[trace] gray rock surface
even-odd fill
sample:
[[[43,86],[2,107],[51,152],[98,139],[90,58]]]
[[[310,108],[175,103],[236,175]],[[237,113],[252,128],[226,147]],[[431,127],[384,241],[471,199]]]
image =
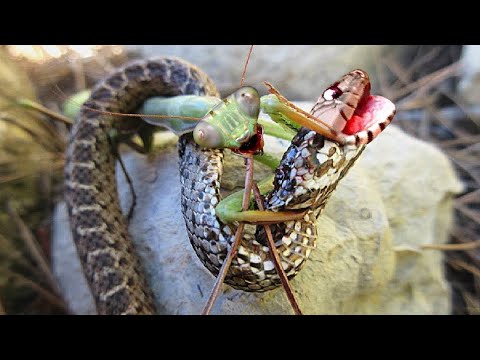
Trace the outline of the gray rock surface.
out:
[[[338,187],[318,221],[318,245],[303,270],[291,281],[296,297],[303,311],[308,314],[450,314],[450,290],[443,273],[443,253],[433,250],[421,250],[421,244],[445,244],[452,219],[452,196],[463,188],[446,157],[433,146],[412,138],[391,124],[367,149]],[[175,137],[170,136],[163,149],[147,157],[133,153],[125,153],[123,157],[134,184],[138,200],[130,229],[146,268],[150,284],[156,297],[160,314],[200,314],[215,279],[197,258],[188,240],[180,206],[180,194]],[[52,249],[54,271],[59,280],[66,299],[74,313],[90,314],[95,312],[93,301],[82,275],[66,219],[64,204],[59,204],[55,213]],[[291,308],[281,288],[261,294],[241,292],[225,285],[213,310],[213,314],[292,314]],[[129,207],[131,197],[123,175],[118,174],[119,190],[124,211]],[[286,143],[267,138],[267,150],[280,154],[286,147]],[[242,162],[236,157],[237,165],[227,165],[231,169],[236,166],[242,169],[225,181],[243,180]],[[311,109],[312,103],[301,103],[304,109]],[[256,170],[260,176],[261,165],[257,165]]]
[[[262,81],[268,81],[280,90],[287,98],[312,101],[318,97],[318,89],[324,88],[347,72],[359,67],[374,75],[375,60],[388,50],[388,46],[378,45],[255,45],[248,67],[245,79],[245,84],[254,86],[263,94],[267,93]],[[178,56],[197,65],[210,75],[221,92],[226,95],[238,88],[250,45],[129,45],[129,49],[139,51],[143,57],[170,55]]]

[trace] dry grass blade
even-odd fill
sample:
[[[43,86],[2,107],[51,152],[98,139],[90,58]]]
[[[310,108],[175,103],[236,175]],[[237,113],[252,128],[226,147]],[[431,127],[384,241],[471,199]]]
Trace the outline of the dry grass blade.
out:
[[[23,221],[14,208],[10,200],[7,203],[7,211],[10,217],[17,228],[19,233],[20,238],[23,240],[26,246],[34,260],[40,268],[45,278],[52,289],[58,294],[60,294],[59,288],[48,263],[41,249],[33,235],[30,230],[27,226]]]
[[[450,159],[460,168],[464,171],[480,186],[480,177],[478,176],[474,173],[472,171],[468,166],[455,158],[455,153],[447,153],[450,155]]]
[[[51,115],[55,120],[58,116],[62,117],[62,115],[53,111],[34,101],[29,99],[23,98],[19,98],[10,95],[4,91],[0,88],[0,96],[8,100],[11,104],[6,108],[2,108],[2,112],[6,112],[8,108],[17,109],[23,109],[25,113],[31,114],[33,109],[36,113],[40,115],[45,115],[44,111],[40,111],[45,109],[47,115],[51,114]],[[45,118],[41,117],[42,118],[35,118],[40,126],[47,134],[51,139],[51,141],[56,142],[58,137],[58,129],[49,122]],[[69,119],[64,117],[64,120],[68,119],[67,121],[72,121]]]
[[[480,240],[476,240],[478,241],[473,241],[465,243],[459,244],[429,244],[421,245],[421,248],[424,249],[440,250],[445,251],[455,251],[468,250],[475,249],[480,247]]]
[[[459,100],[457,96],[448,92],[447,92],[440,89],[438,91],[452,101],[457,107],[457,108],[461,110],[464,116],[465,117],[473,123],[480,129],[480,113],[479,115],[480,110],[478,106],[469,108],[463,105],[461,101]]]
[[[480,224],[480,215],[478,212],[471,210],[463,205],[457,203],[456,205],[455,203],[455,208],[462,212],[465,215],[478,224]]]
[[[379,93],[388,98],[391,98],[391,93],[392,88],[387,85],[387,80],[385,75],[386,75],[384,71],[382,71],[382,65],[381,60],[377,59],[374,63],[377,76],[378,76],[378,82],[377,86],[379,87]]]
[[[397,78],[397,83],[402,83],[400,84],[405,85],[411,82],[411,78],[414,71],[410,71],[406,70],[396,61],[393,58],[389,57],[388,60],[384,59],[383,62],[387,67]]]
[[[409,83],[401,89],[395,91],[390,97],[391,101],[395,101],[404,96],[414,91],[420,91],[420,90],[424,92],[439,84],[441,82],[449,78],[458,74],[462,66],[462,62],[458,61],[437,71],[425,76],[418,80],[414,82]]]
[[[75,88],[77,92],[85,89],[86,87],[86,75],[84,69],[83,61],[79,60],[81,59],[76,59],[76,60],[72,62],[72,71],[74,75],[74,80]]]
[[[438,122],[446,128],[458,138],[462,138],[467,135],[467,132],[452,126],[449,120],[440,112],[433,106],[429,105],[425,107],[426,112],[427,112],[433,116]]]
[[[73,125],[73,120],[61,114],[51,110],[44,106],[36,102],[32,101],[28,99],[17,99],[17,103],[21,106],[25,107],[25,108],[36,111],[40,113],[45,114],[51,117],[56,120],[61,122],[69,126]]]
[[[477,189],[473,191],[465,194],[459,197],[457,197],[456,202],[458,203],[465,204],[472,201],[479,200],[480,200],[480,189]]]
[[[20,266],[22,270],[24,270],[30,273],[34,273],[37,270],[32,263],[28,261],[19,249],[14,246],[13,242],[5,237],[0,233],[0,249],[2,249],[2,256],[6,256],[5,260],[13,261],[17,266]]]
[[[462,294],[464,299],[467,306],[468,312],[472,315],[480,315],[480,301],[479,299],[468,292],[463,292]]]
[[[61,298],[57,295],[52,293],[35,282],[18,273],[8,272],[7,275],[14,278],[20,284],[28,287],[34,291],[50,303],[56,306],[67,313],[69,313],[69,309]]]
[[[480,278],[480,271],[477,267],[473,266],[462,260],[458,259],[451,259],[453,260],[448,260],[449,264],[453,267],[457,269],[463,269],[468,271],[474,275]]]
[[[411,79],[415,71],[419,69],[430,61],[432,61],[441,51],[441,46],[437,46],[425,54],[420,57],[418,57],[418,52],[416,56],[416,57],[412,62],[410,66],[405,70],[404,74],[410,79]],[[391,86],[394,87],[398,85],[400,81],[399,77],[396,82]]]
[[[31,176],[38,175],[38,169],[32,169],[22,172],[17,172],[10,175],[0,177],[0,184],[8,183],[9,182],[18,180]],[[51,163],[46,162],[46,166],[50,169],[54,171],[58,170],[63,168],[64,164],[64,159],[59,159],[61,160],[56,160],[55,162]]]
[[[464,136],[463,138],[459,138],[451,140],[447,140],[439,142],[439,146],[445,149],[449,147],[453,147],[455,146],[467,144],[480,142],[480,135],[470,135],[468,136]]]
[[[20,123],[15,119],[5,114],[0,114],[0,120],[10,124],[20,129],[30,136],[30,137],[47,151],[52,152],[58,151],[59,150],[56,146],[52,147],[52,141],[48,141],[46,140],[44,141],[43,137],[36,133],[31,129]]]

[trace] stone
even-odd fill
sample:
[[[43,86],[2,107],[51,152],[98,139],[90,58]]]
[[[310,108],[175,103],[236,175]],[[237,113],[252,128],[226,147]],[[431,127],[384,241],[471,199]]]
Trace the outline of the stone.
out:
[[[452,220],[452,198],[463,189],[446,156],[434,146],[413,138],[391,124],[379,137],[372,142],[332,195],[317,223],[318,233],[317,247],[303,269],[291,282],[296,297],[304,314],[449,314],[451,310],[450,288],[445,278],[443,267],[443,253],[436,250],[421,250],[421,244],[446,244]],[[189,242],[180,206],[180,191],[176,149],[173,144],[175,138],[171,136],[162,150],[146,157],[135,153],[124,153],[123,158],[136,190],[137,206],[130,224],[130,230],[143,262],[161,314],[200,314],[215,280],[196,256]],[[64,205],[58,204],[55,214],[52,248],[53,267],[66,299],[74,313],[87,314],[96,312],[80,269],[65,216]],[[224,285],[212,312],[214,314],[293,314],[282,288],[263,293],[246,293]],[[132,197],[123,175],[118,173],[119,191],[123,210],[127,211]],[[286,142],[266,137],[266,149],[281,155],[286,147]],[[311,103],[298,103],[303,109],[310,110]],[[242,183],[244,175],[234,174]]]
[[[319,89],[323,89],[344,74],[356,68],[361,68],[373,74],[375,69],[375,62],[385,51],[389,51],[389,47],[381,45],[255,45],[248,66],[245,78],[245,84],[256,87],[262,95],[268,93],[263,81],[268,81],[272,84],[289,99],[294,99],[312,101],[317,99]],[[142,58],[167,55],[180,57],[195,64],[210,75],[223,95],[227,95],[238,88],[250,45],[131,45],[126,48],[139,52]]]
[[[397,72],[388,69],[384,63],[393,64],[396,71],[398,67],[409,69],[417,61],[425,57],[432,59],[416,69],[412,75],[412,82],[457,60],[461,51],[461,45],[293,45],[255,45],[248,66],[244,84],[256,87],[262,95],[268,93],[263,81],[270,81],[286,98],[308,101],[317,100],[320,89],[324,89],[344,74],[354,69],[360,68],[368,72],[373,84],[388,84],[396,80]],[[222,94],[226,96],[238,88],[250,45],[126,45],[127,50],[136,52],[143,58],[168,55],[180,57],[197,65],[212,77]],[[445,81],[439,85],[442,89],[450,91],[456,88],[451,81]],[[472,53],[470,63],[478,70],[478,58]],[[381,76],[378,70],[382,70]]]

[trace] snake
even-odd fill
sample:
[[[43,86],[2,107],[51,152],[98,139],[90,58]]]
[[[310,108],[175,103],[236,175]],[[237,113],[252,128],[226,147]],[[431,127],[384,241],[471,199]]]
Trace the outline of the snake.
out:
[[[99,112],[92,109],[118,113],[134,112],[148,97],[155,96],[197,95],[220,96],[217,88],[208,75],[195,65],[174,56],[134,61],[113,72],[93,88],[89,99],[85,102],[71,131],[66,152],[64,191],[72,234],[87,282],[94,298],[98,314],[155,314],[157,309],[154,298],[129,232],[126,218],[122,213],[118,197],[115,170],[117,155],[112,148],[109,135],[112,130],[133,134],[143,125],[137,120],[118,117]],[[275,172],[272,191],[264,197],[264,205],[267,210],[273,211],[302,209],[306,211],[303,219],[270,225],[282,266],[290,280],[299,273],[316,244],[316,221],[332,192],[364,150],[365,142],[342,145],[302,126],[294,137]],[[220,186],[223,172],[224,150],[203,148],[196,144],[190,132],[179,137],[178,146],[181,193],[181,206],[189,239],[198,258],[213,275],[217,274],[232,244],[237,223],[222,223],[215,213],[215,207],[221,200]],[[224,282],[237,289],[255,292],[267,291],[282,285],[269,253],[264,226],[248,225]],[[382,128],[390,122],[394,114],[391,109],[380,114]],[[323,110],[317,103],[312,114]],[[361,102],[360,94],[354,94],[357,102]]]

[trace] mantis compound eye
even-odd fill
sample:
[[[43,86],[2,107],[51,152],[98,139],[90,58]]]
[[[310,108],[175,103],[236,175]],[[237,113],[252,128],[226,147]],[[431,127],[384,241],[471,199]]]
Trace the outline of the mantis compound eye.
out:
[[[246,86],[241,88],[235,92],[235,99],[238,103],[239,107],[243,112],[249,116],[254,118],[258,118],[260,110],[260,97],[257,90],[254,87]]]
[[[223,138],[220,132],[212,125],[206,122],[202,121],[198,123],[193,132],[194,141],[202,147],[207,148],[219,148],[223,147],[223,142],[224,144]]]

